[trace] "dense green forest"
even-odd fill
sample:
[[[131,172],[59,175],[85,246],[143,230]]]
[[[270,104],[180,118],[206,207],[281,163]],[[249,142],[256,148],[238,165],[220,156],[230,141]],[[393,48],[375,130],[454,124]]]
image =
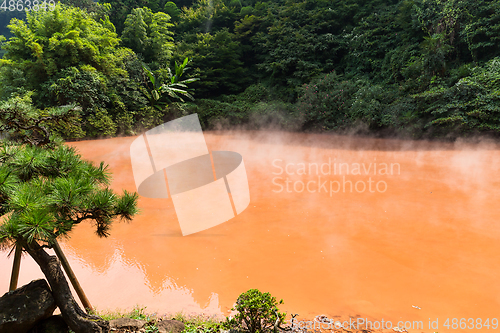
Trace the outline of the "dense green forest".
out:
[[[198,113],[204,128],[221,128],[239,126],[246,128],[276,128],[307,131],[331,131],[380,135],[396,135],[413,138],[434,137],[454,137],[479,134],[496,135],[500,134],[500,2],[483,0],[363,0],[284,0],[266,1],[244,0],[109,0],[101,3],[88,0],[66,0],[54,7],[15,15],[7,10],[0,13],[2,20],[11,20],[3,31],[0,96],[4,106],[21,101],[42,110],[57,106],[76,105],[79,111],[77,126],[60,130],[66,138],[96,137],[134,134],[185,114]]]

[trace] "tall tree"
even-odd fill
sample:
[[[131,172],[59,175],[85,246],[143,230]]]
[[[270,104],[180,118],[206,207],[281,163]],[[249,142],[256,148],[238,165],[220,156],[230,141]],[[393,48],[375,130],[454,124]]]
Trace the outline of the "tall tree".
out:
[[[7,53],[0,63],[0,75],[2,82],[0,89],[0,96],[5,99],[13,92],[34,91],[33,101],[38,107],[57,106],[73,103],[80,104],[83,113],[82,134],[93,136],[114,135],[117,128],[116,123],[124,124],[130,131],[132,114],[144,106],[147,102],[139,92],[140,83],[132,72],[134,66],[141,71],[139,59],[133,51],[119,46],[120,41],[112,24],[107,17],[97,21],[94,14],[81,9],[57,3],[54,11],[27,12],[27,21],[13,20],[9,26],[14,36],[4,43]],[[103,117],[107,119],[103,124],[96,120]]]
[[[162,12],[153,13],[148,7],[134,9],[127,17],[122,36],[123,45],[132,49],[137,53],[142,55],[144,59],[147,63],[164,63],[171,57],[173,46],[173,32],[169,30],[173,25],[170,21],[170,16]]]
[[[247,68],[244,68],[241,60],[242,52],[241,45],[227,29],[223,29],[213,34],[207,33],[199,33],[195,35],[187,35],[181,42],[176,45],[176,56],[179,60],[187,58],[192,59],[191,67],[194,73],[200,78],[199,82],[194,83],[192,87],[196,89],[198,95],[202,97],[215,96],[223,94],[239,93],[252,83],[251,78],[248,77],[249,72]]]

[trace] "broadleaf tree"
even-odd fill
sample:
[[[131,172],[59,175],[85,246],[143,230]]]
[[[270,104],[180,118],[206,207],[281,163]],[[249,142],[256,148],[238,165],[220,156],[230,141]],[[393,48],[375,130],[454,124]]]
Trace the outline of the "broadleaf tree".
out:
[[[0,61],[0,75],[2,82],[0,89],[0,98],[7,99],[13,93],[21,93],[33,90],[33,102],[37,107],[58,106],[74,103],[82,107],[81,135],[93,136],[114,135],[117,128],[117,123],[122,124],[126,121],[128,130],[119,132],[131,134],[134,113],[145,105],[147,101],[140,95],[140,82],[131,69],[139,62],[137,55],[131,49],[120,47],[120,41],[113,25],[107,17],[98,20],[84,10],[58,3],[53,11],[27,12],[27,22],[13,19],[8,26],[13,36],[2,44],[7,53]],[[111,126],[102,126],[91,120],[101,116],[105,112]]]

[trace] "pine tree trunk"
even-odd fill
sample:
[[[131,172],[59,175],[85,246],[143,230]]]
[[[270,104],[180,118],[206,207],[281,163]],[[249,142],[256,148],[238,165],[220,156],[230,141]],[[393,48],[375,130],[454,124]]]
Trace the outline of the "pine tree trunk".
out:
[[[56,256],[50,256],[36,241],[29,244],[23,244],[25,249],[36,262],[39,266],[44,274],[51,288],[54,299],[61,312],[63,318],[70,328],[76,333],[105,333],[109,332],[109,322],[102,319],[102,318],[85,313],[79,306],[72,295],[70,288],[62,270],[60,262]]]

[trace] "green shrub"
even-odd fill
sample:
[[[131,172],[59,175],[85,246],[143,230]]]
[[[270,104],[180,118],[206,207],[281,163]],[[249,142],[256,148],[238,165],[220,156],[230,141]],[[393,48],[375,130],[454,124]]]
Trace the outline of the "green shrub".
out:
[[[294,106],[293,104],[280,101],[271,101],[269,102],[260,102],[252,106],[248,112],[249,126],[252,129],[263,129],[267,128],[271,129],[290,130],[299,130],[301,127],[303,122],[301,118],[298,118],[294,112]]]
[[[422,93],[413,96],[418,104],[421,113],[420,117],[427,121],[425,127],[444,134],[450,133],[450,131],[459,131],[463,133],[472,132],[481,132],[500,133],[500,57],[491,60],[481,67],[476,67],[470,70],[470,75],[462,78],[449,88],[443,85],[433,87]]]
[[[205,315],[198,315],[192,316],[187,317],[177,316],[181,318],[175,318],[185,323],[185,333],[220,333],[224,327],[224,323],[214,317],[210,317]]]
[[[135,123],[135,127],[138,132],[156,127],[156,126],[161,125],[164,121],[164,117],[167,110],[158,110],[156,107],[146,106],[141,109],[136,115]]]
[[[99,107],[94,113],[89,115],[87,119],[87,123],[85,127],[86,133],[89,137],[110,136],[114,136],[116,132],[117,128],[115,123],[108,114],[106,110]]]
[[[392,103],[397,97],[397,92],[393,90],[390,86],[374,85],[366,84],[358,89],[354,96],[354,99],[349,111],[351,121],[356,122],[361,122],[367,125],[369,129],[374,130],[386,127],[392,127],[396,124],[392,114],[388,113],[388,105]]]
[[[189,108],[189,113],[198,113],[202,127],[203,129],[217,127],[218,125],[229,126],[241,125],[247,121],[248,117],[247,112],[234,103],[229,103],[217,100],[205,99],[197,100],[196,105],[192,105]]]
[[[264,102],[269,100],[269,92],[267,88],[263,85],[259,83],[260,84],[254,84],[246,88],[244,92],[239,94],[238,96],[238,100],[247,101],[245,102],[253,103]]]
[[[252,14],[254,10],[252,6],[245,6],[247,7],[242,7],[240,11],[240,15],[243,17],[249,15],[247,16],[252,15]]]
[[[236,306],[234,310],[238,311],[234,318],[230,320],[231,323],[239,328],[247,331],[250,333],[262,333],[272,331],[277,320],[279,324],[284,323],[285,313],[280,313],[276,305],[283,304],[283,300],[277,302],[275,297],[272,297],[270,293],[263,293],[256,289],[251,289],[246,292],[241,294],[236,301]]]
[[[304,119],[303,129],[307,130],[311,129],[316,130],[331,130],[348,128],[352,123],[349,113],[349,109],[353,101],[353,97],[358,90],[360,83],[349,80],[342,80],[342,76],[337,75],[333,72],[300,87],[300,96],[296,105],[298,115]]]

